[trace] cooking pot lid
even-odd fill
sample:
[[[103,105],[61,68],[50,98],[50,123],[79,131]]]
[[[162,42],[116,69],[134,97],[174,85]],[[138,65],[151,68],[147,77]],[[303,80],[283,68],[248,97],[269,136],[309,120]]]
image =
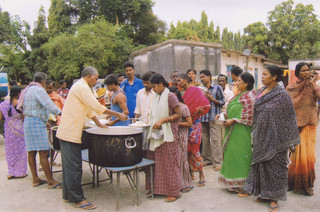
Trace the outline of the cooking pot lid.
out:
[[[112,127],[104,128],[96,127],[84,130],[86,131],[86,132],[91,134],[106,135],[127,135],[138,134],[143,132],[143,129],[141,128],[134,128],[123,126],[110,126]]]

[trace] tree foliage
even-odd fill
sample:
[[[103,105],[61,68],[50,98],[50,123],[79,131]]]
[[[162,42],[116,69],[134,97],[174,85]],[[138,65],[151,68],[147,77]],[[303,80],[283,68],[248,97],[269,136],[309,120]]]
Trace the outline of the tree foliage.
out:
[[[318,20],[314,10],[313,5],[308,5],[298,4],[295,8],[293,7],[294,3],[292,0],[289,0],[276,6],[274,10],[269,13],[267,25],[269,29],[268,33],[268,37],[270,52],[268,56],[273,59],[279,60],[285,63],[287,62],[289,58],[297,58],[302,59],[315,57],[319,57],[319,51],[320,53],[319,44],[320,46],[319,40],[320,36],[319,32],[319,20]]]
[[[166,24],[162,21],[157,18],[153,13],[152,8],[154,4],[151,0],[111,0],[107,1],[103,0],[66,0],[72,9],[73,19],[79,24],[87,23],[96,17],[104,17],[107,21],[116,25],[122,25],[123,30],[125,30],[130,38],[132,38],[135,44],[150,45],[154,44],[163,40],[165,36]]]
[[[48,23],[50,35],[55,36],[61,33],[65,32],[72,31],[72,11],[73,11],[70,5],[68,5],[66,0],[51,0],[51,5],[49,9]]]
[[[46,26],[46,17],[43,5],[39,10],[38,17],[37,21],[33,30],[33,34],[28,37],[28,42],[32,50],[29,59],[29,63],[30,71],[32,74],[36,72],[44,72],[46,73],[48,69],[47,62],[47,58],[45,54],[41,48],[41,46],[47,42],[48,42],[50,36],[48,28]]]
[[[124,61],[133,48],[132,42],[133,41],[122,35],[121,29],[105,21],[104,19],[98,18],[87,24],[84,24],[77,28],[76,33],[68,34],[70,33],[63,33],[49,40],[49,42],[43,45],[42,50],[47,53],[49,73],[53,78],[58,79],[73,80],[71,79],[79,78],[82,69],[87,66],[94,66],[99,72],[100,76],[104,77],[107,74],[112,72],[122,65]]]
[[[255,22],[257,23],[250,24],[245,28],[244,29],[243,41],[246,48],[250,48],[252,51],[252,53],[264,55],[268,55],[268,30],[266,26],[261,22]]]
[[[30,34],[30,27],[28,23],[20,20],[18,16],[11,17],[9,13],[5,11],[4,12],[0,11],[0,28],[4,30],[0,32],[0,67],[3,67],[3,71],[8,73],[9,79],[14,79],[18,81],[23,81],[30,78],[30,72],[28,66],[28,59],[30,52],[27,47],[28,45],[27,38]]]

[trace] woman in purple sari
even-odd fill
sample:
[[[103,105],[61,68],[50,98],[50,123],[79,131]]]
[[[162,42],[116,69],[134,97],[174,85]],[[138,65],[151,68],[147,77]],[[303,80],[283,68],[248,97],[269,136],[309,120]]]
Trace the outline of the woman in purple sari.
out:
[[[0,104],[0,118],[5,120],[4,126],[5,134],[5,146],[6,158],[8,166],[8,174],[7,178],[9,179],[18,178],[22,178],[27,176],[27,153],[25,145],[23,127],[23,115],[16,110],[16,106],[18,103],[18,99],[22,89],[18,86],[13,86],[10,90],[10,99],[6,100]]]

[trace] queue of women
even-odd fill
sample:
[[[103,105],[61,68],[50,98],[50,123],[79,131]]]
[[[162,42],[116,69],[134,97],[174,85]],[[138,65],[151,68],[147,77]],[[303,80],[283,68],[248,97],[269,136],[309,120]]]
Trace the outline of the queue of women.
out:
[[[278,83],[283,80],[283,71],[276,66],[267,66],[262,75],[262,81],[263,87],[257,91],[254,90],[254,77],[248,73],[241,73],[236,84],[238,91],[228,104],[224,122],[225,132],[222,145],[223,159],[218,181],[232,192],[236,192],[239,197],[254,195],[257,202],[270,201],[269,211],[279,211],[278,200],[286,200],[287,190],[292,190],[308,195],[314,195],[316,126],[318,122],[317,107],[316,99],[320,99],[320,89],[312,82],[309,64],[300,62],[296,67],[295,74],[298,79],[295,83],[288,85],[286,89]],[[154,179],[154,194],[166,196],[165,201],[172,202],[178,199],[182,193],[193,191],[192,180],[196,178],[193,173],[199,172],[197,187],[207,186],[203,169],[203,162],[200,151],[201,137],[201,116],[205,115],[210,109],[210,102],[195,82],[196,70],[188,70],[188,74],[179,74],[177,78],[177,86],[169,87],[163,75],[155,73],[143,79],[143,83],[148,80],[154,93],[151,103],[148,122],[150,126],[147,134],[148,144],[146,158],[155,160]],[[5,120],[5,147],[8,166],[8,179],[25,177],[27,173],[27,155],[24,142],[23,131],[23,116],[16,107],[21,90],[18,86],[13,86],[10,90],[10,98],[0,104],[0,118]],[[119,112],[127,112],[124,103],[125,97],[115,78],[110,76],[105,79],[108,89],[115,92],[112,103],[116,100],[120,102],[116,108]],[[150,190],[150,176],[146,175],[146,188]]]

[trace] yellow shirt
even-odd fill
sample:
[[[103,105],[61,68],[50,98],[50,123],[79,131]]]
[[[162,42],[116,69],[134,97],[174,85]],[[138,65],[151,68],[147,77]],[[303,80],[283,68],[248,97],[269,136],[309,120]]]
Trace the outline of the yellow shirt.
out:
[[[69,92],[68,97],[65,102],[61,117],[60,125],[59,125],[56,136],[61,139],[65,141],[76,143],[81,143],[82,132],[85,122],[86,117],[92,119],[95,115],[94,111],[98,114],[102,114],[107,108],[101,105],[98,101],[94,96],[88,84],[85,80],[81,78],[81,79],[72,86]]]

